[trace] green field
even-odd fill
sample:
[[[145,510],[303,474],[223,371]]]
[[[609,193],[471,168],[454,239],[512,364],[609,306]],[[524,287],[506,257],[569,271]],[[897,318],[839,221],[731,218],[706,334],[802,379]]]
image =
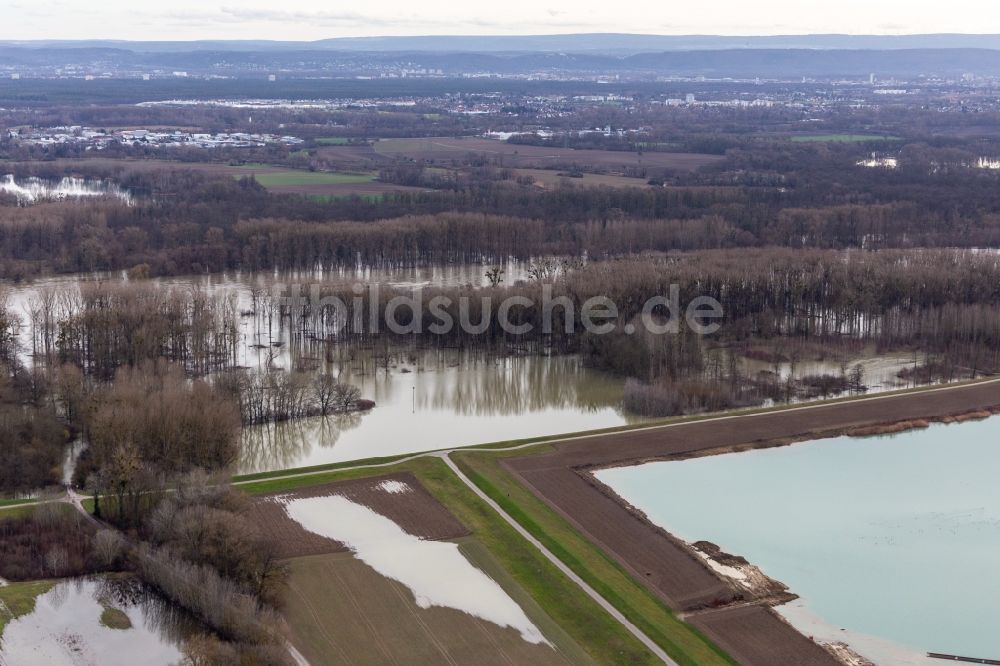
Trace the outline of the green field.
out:
[[[345,137],[320,137],[315,140],[317,144],[322,145],[345,145],[349,143],[349,138]]]
[[[859,134],[819,134],[815,135],[796,135],[791,137],[791,141],[800,143],[817,142],[838,142],[842,143],[857,142],[882,141],[900,141],[901,137],[892,136]]]
[[[353,192],[348,194],[330,195],[317,194],[313,195],[307,195],[311,200],[323,203],[329,203],[345,199],[356,198],[369,203],[376,203],[386,200],[387,194],[362,194]]]
[[[28,505],[36,503],[38,501],[35,499],[0,499],[0,508],[6,507],[10,507],[22,505]]]
[[[239,172],[238,177],[253,174],[258,183],[265,187],[282,187],[356,184],[373,182],[378,175],[374,173],[357,173],[313,172],[304,170],[286,169],[266,165],[254,164],[231,167]]]

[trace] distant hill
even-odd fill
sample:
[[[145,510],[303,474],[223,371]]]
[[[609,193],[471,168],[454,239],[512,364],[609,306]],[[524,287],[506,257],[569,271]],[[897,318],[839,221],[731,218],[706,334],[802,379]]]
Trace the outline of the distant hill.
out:
[[[362,51],[202,51],[140,52],[119,48],[35,48],[0,46],[0,63],[9,68],[35,69],[79,65],[94,71],[185,71],[203,74],[218,73],[218,62],[226,61],[225,75],[260,79],[268,71],[279,72],[284,79],[305,76],[347,76],[369,74],[403,66],[440,71],[446,76],[486,73],[509,75],[544,73],[568,75],[616,75],[642,78],[672,76],[720,78],[815,78],[865,77],[872,73],[879,77],[958,76],[969,73],[979,76],[1000,76],[1000,49],[900,49],[886,50],[756,49],[664,51],[633,54],[522,52],[489,53]]]
[[[622,78],[696,77],[719,78],[816,78],[899,77],[938,76],[952,78],[968,73],[978,76],[1000,76],[1000,35],[941,35],[883,36],[820,35],[760,37],[681,36],[608,34],[519,36],[375,37],[333,39],[311,42],[227,41],[174,42],[91,41],[0,42],[0,70],[48,75],[72,64],[90,75],[189,72],[193,75],[220,74],[242,78],[261,78],[272,72],[284,78],[307,77],[375,77],[407,71],[430,72],[449,77],[473,75],[535,75],[574,76],[618,75]]]

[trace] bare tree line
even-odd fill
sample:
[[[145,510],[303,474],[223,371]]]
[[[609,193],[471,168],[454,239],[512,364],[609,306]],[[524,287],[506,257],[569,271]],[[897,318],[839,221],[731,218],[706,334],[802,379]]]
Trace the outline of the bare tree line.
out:
[[[361,397],[360,389],[355,386],[337,381],[333,375],[324,373],[270,371],[266,370],[236,370],[223,373],[214,379],[215,385],[239,404],[244,425],[276,422],[312,416],[325,416],[335,413],[344,413],[357,408]]]

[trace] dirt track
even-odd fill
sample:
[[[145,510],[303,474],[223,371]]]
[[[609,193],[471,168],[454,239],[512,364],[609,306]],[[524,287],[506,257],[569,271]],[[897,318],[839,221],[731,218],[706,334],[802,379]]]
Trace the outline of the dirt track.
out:
[[[592,478],[589,469],[688,456],[711,451],[761,446],[833,435],[852,428],[922,418],[933,419],[1000,406],[1000,381],[980,384],[768,413],[716,419],[657,428],[579,438],[554,444],[555,451],[548,454],[508,459],[503,463],[526,483],[532,491],[602,547],[676,611],[704,608],[733,600],[736,594],[681,543],[634,511]],[[739,661],[748,664],[836,664],[824,650],[801,635],[765,607],[755,606],[699,613],[691,620]]]

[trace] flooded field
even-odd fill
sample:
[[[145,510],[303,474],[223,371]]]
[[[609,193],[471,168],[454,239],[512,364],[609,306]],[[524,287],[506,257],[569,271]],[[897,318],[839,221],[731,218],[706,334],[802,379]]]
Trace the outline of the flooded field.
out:
[[[755,375],[759,373],[769,373],[783,381],[791,379],[801,380],[806,377],[827,375],[836,376],[848,373],[857,366],[861,367],[863,382],[869,393],[875,393],[909,387],[911,383],[897,376],[900,371],[917,367],[923,358],[912,354],[896,354],[878,355],[873,351],[867,351],[843,364],[833,360],[824,361],[814,360],[792,363],[788,361],[769,362],[751,358],[740,358],[741,371],[749,375]]]
[[[144,282],[167,289],[190,290],[224,299],[233,327],[230,361],[235,367],[328,373],[361,389],[361,396],[377,406],[368,412],[251,425],[244,428],[238,473],[263,472],[438,449],[568,433],[638,423],[643,418],[623,410],[624,378],[587,368],[578,357],[520,352],[516,354],[381,341],[328,343],[319,335],[291,334],[288,323],[268,309],[267,295],[319,279],[328,284],[375,284],[404,290],[430,286],[487,285],[487,264],[345,268],[331,272],[255,274],[237,273],[155,279]],[[88,282],[126,282],[128,277],[117,274],[48,278],[6,288],[8,302],[22,323],[18,334],[22,359],[29,367],[45,354],[37,332],[73,302]],[[860,363],[864,382],[870,393],[907,386],[895,375],[918,362],[911,356],[878,356],[872,351],[844,363],[832,361],[769,362],[740,358],[740,371],[747,376],[767,375],[783,380],[811,375],[838,376]],[[530,266],[528,262],[510,262],[503,266],[505,284],[528,278]],[[72,452],[65,467],[70,471],[76,452]]]
[[[66,177],[57,181],[30,177],[18,179],[11,174],[0,176],[0,193],[14,196],[20,205],[29,205],[43,201],[85,199],[103,197],[119,200],[127,205],[133,205],[132,194],[113,183],[99,180],[89,180],[73,177]]]
[[[378,349],[340,345],[327,366],[343,381],[360,387],[363,396],[378,405],[370,412],[255,425],[244,428],[240,473],[275,470],[441,448],[530,437],[621,425],[637,420],[621,412],[624,379],[583,367],[574,356],[501,356],[451,348],[424,349],[401,346]],[[215,275],[154,280],[155,284],[231,295],[240,311],[251,310],[254,289],[311,280],[375,283],[402,288],[438,285],[487,284],[484,265],[464,265],[343,270],[336,273],[281,275]],[[252,316],[240,319],[239,365],[255,368],[319,367],[322,350],[293,344],[286,328],[258,326]],[[31,365],[31,313],[46,293],[78,290],[81,277],[56,277],[9,289],[9,303],[22,319],[22,350],[25,363]],[[524,262],[504,265],[505,280],[523,280],[529,268]],[[124,279],[117,276],[94,279]]]
[[[856,162],[857,166],[872,168],[879,168],[896,169],[899,165],[899,158],[872,153],[869,158]],[[962,166],[987,170],[1000,170],[1000,159],[988,157],[981,157],[973,163],[963,163]],[[936,172],[940,167],[936,165],[932,168]]]
[[[870,168],[880,168],[895,169],[898,165],[898,159],[894,157],[889,157],[879,156],[873,153],[869,158],[857,162],[858,167],[859,166]]]
[[[1000,460],[1000,417],[982,421],[945,425],[883,438],[836,438],[778,448],[599,471],[596,476],[659,525],[688,542],[707,540],[746,558],[802,598],[777,610],[805,634],[826,641],[846,641],[858,652],[880,665],[938,663],[923,657],[928,651],[991,659],[1000,657],[1000,639],[995,631],[1000,581],[994,560],[1000,546],[1000,499],[994,475]]]
[[[142,663],[151,666],[166,666],[181,662],[183,641],[198,631],[198,625],[191,619],[151,593],[134,579],[127,577],[97,577],[59,582],[37,598],[33,612],[9,621],[0,637],[0,664],[7,666],[76,666],[82,664],[100,664],[104,666],[131,666]]]
[[[482,542],[422,485],[413,473],[345,480],[257,498],[253,510],[254,520],[277,537],[291,573],[284,608],[293,642],[314,666],[350,663],[477,664],[537,664],[541,666],[592,663],[586,654],[509,574]]]
[[[527,643],[540,644],[548,642],[523,611],[495,581],[471,564],[461,553],[455,543],[422,540],[404,531],[395,523],[367,507],[339,496],[291,499],[285,507],[288,516],[309,531],[345,543],[357,558],[385,577],[402,583],[411,591],[419,607],[425,609],[435,606],[455,609],[504,627],[514,628]],[[411,491],[403,483],[385,488],[388,493],[403,494]]]

